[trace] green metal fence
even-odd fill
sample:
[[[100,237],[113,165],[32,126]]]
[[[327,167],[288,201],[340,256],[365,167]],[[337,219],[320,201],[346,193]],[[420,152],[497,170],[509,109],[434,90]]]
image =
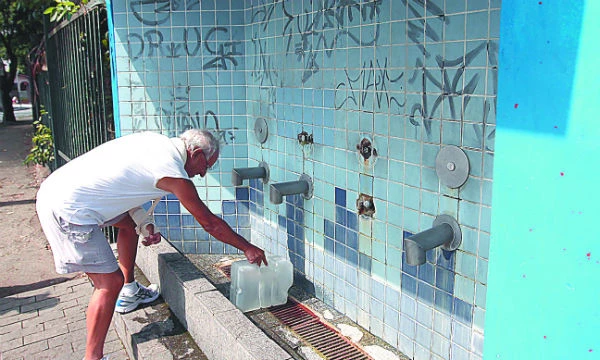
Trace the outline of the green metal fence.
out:
[[[48,113],[43,120],[52,128],[55,145],[55,163],[51,165],[52,169],[56,169],[72,159],[115,137],[112,104],[110,63],[106,7],[103,1],[96,1],[89,4],[70,19],[60,24],[49,32],[46,42],[47,73],[40,75],[36,82],[39,94],[38,102]],[[111,227],[104,230],[110,241],[116,240],[116,230]]]
[[[46,109],[49,113],[55,142],[57,167],[72,159],[109,140],[114,138],[114,124],[111,93],[110,64],[108,52],[108,30],[105,4],[96,2],[72,17],[68,22],[62,23],[50,32],[46,41],[48,72],[48,79],[45,90],[49,95],[44,97],[51,100]]]

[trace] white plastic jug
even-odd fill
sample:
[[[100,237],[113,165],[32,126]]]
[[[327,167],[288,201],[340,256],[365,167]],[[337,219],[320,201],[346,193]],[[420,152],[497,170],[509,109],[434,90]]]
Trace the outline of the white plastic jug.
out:
[[[269,265],[260,267],[245,260],[234,262],[231,267],[230,301],[244,312],[272,306],[284,304],[287,302],[288,292],[293,282],[293,266],[291,262],[283,257],[274,256],[268,259]]]

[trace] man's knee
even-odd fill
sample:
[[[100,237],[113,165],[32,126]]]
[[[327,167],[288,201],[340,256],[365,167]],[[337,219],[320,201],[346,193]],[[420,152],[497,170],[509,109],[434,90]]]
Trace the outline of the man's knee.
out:
[[[114,272],[106,274],[92,273],[86,273],[92,280],[95,289],[108,291],[112,294],[118,295],[124,284],[124,276],[120,269]]]

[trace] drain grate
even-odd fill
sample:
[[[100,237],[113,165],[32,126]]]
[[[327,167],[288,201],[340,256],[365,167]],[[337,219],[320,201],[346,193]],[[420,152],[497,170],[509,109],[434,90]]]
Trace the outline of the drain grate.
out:
[[[336,329],[325,323],[315,314],[305,306],[291,298],[288,298],[288,302],[283,305],[271,307],[267,309],[284,325],[292,331],[307,345],[311,347],[319,353],[326,359],[331,360],[373,360],[368,354],[340,334]],[[226,263],[217,266],[218,269],[229,278],[231,278],[231,263]]]
[[[322,322],[318,316],[305,306],[290,298],[286,304],[269,308],[270,312],[294,332],[308,345],[312,347],[327,359],[336,360],[336,359],[351,360],[368,360],[372,358],[361,349],[341,335],[332,327]]]

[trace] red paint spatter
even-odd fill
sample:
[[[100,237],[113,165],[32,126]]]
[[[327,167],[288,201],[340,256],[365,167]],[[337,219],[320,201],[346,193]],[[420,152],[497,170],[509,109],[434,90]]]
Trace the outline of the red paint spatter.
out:
[[[547,336],[545,335],[542,337],[545,339],[547,339]]]
[[[586,256],[588,259],[589,261],[591,258],[591,252],[588,252],[586,255]]]
[[[565,175],[564,172],[560,172],[560,176],[564,176]]]
[[[590,354],[592,351],[593,353],[593,349],[589,349]]]
[[[533,232],[533,229],[531,228],[530,227],[529,232]]]
[[[542,1],[541,1],[537,4],[542,5]]]
[[[515,103],[514,106],[515,109],[517,109],[519,105],[518,103]]]

